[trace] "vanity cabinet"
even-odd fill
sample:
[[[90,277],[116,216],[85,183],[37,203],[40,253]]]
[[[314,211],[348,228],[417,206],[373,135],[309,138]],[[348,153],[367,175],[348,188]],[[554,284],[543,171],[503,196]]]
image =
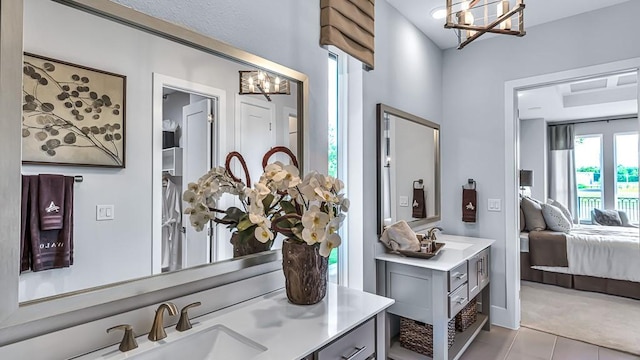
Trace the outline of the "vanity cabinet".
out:
[[[429,259],[411,258],[388,253],[376,255],[377,265],[377,280],[378,294],[391,298],[397,301],[386,311],[390,314],[415,320],[433,326],[433,358],[438,360],[457,359],[474,339],[481,330],[490,330],[490,292],[488,286],[490,282],[490,248],[495,240],[442,235],[438,241],[445,244],[439,255]],[[480,309],[476,322],[461,334],[457,332],[452,347],[448,348],[448,323],[476,296]],[[395,360],[418,359],[426,359],[424,356],[401,347],[398,341],[393,341],[388,357]]]
[[[376,350],[375,327],[375,319],[371,319],[350,332],[314,354],[313,360],[333,360],[337,359],[358,360],[363,360],[374,359]]]

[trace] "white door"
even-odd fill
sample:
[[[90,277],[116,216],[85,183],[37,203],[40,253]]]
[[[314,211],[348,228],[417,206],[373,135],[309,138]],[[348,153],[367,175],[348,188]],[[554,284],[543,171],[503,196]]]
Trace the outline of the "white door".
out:
[[[252,183],[256,183],[263,172],[262,165],[262,158],[267,151],[276,145],[275,106],[271,103],[266,101],[246,98],[241,98],[239,102],[237,123],[236,128],[236,139],[237,149],[243,156],[247,162],[247,164]],[[235,163],[234,170],[234,174],[239,177],[244,181],[244,174],[239,164]],[[275,156],[272,161],[276,159]]]
[[[195,182],[211,168],[212,158],[212,101],[208,98],[183,107],[182,137],[183,155],[183,192],[190,182]],[[208,225],[202,232],[197,232],[190,224],[188,215],[183,215],[183,226],[186,230],[186,238],[184,242],[183,261],[184,267],[188,267],[208,263],[209,259],[211,238]],[[183,209],[187,207],[188,203],[183,203]]]

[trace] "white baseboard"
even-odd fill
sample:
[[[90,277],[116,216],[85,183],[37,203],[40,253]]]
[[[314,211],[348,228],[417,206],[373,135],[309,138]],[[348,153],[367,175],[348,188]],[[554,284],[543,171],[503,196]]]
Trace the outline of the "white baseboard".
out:
[[[518,324],[514,324],[514,322],[510,315],[509,311],[506,308],[493,305],[491,307],[491,324],[494,325],[510,329],[515,330],[519,329],[520,325]]]

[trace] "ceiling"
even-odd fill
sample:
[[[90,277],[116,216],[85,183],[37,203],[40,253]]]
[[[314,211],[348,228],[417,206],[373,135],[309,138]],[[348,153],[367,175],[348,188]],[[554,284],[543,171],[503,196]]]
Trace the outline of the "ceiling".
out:
[[[637,95],[637,72],[630,72],[547,86],[518,92],[518,104],[519,116],[521,120],[544,118],[548,122],[611,117],[623,115],[636,114],[638,110]]]
[[[441,48],[446,49],[457,46],[457,38],[453,29],[444,29],[445,19],[436,20],[431,15],[432,10],[445,7],[446,0],[386,0]],[[525,0],[525,30],[529,31],[533,26],[614,5],[625,2],[630,0]],[[478,40],[497,35],[489,34],[484,34]],[[462,0],[453,0],[454,5]],[[515,5],[515,0],[510,1]]]

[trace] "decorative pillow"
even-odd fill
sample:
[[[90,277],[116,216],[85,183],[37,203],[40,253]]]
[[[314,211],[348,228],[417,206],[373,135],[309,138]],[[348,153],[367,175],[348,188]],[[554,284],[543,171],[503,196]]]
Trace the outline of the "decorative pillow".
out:
[[[525,231],[526,227],[526,221],[524,213],[521,207],[520,210],[520,232],[521,232]]]
[[[631,226],[628,216],[626,213],[626,212],[618,210],[618,213],[621,220],[622,226],[628,227]]]
[[[525,216],[526,228],[529,231],[540,231],[546,229],[546,223],[543,215],[541,206],[539,203],[528,197],[524,197],[522,200],[521,207],[523,211]]]
[[[572,227],[572,223],[563,213],[559,208],[549,204],[542,204],[541,207],[543,216],[549,229],[554,231],[565,232],[565,233],[570,231]]]
[[[622,221],[617,210],[608,210],[594,209],[594,220],[599,224],[606,226],[622,226]]]
[[[566,206],[565,206],[561,203],[553,199],[548,199],[548,204],[549,204],[558,208],[569,221],[573,223],[573,217],[571,213]]]

